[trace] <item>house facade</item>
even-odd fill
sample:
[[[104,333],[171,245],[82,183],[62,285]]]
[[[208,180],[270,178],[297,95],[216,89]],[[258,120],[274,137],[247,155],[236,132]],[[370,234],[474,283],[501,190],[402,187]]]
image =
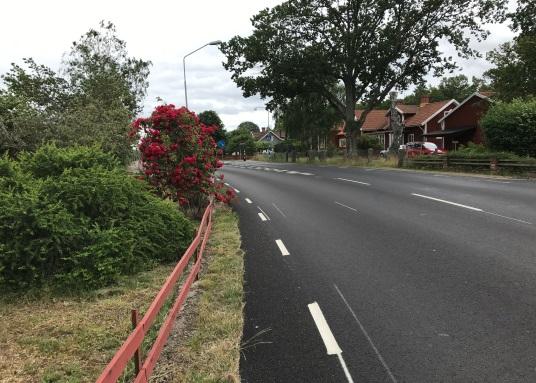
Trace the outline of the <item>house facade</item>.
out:
[[[440,129],[428,132],[425,136],[430,140],[441,140],[443,148],[447,150],[454,150],[460,145],[466,145],[470,142],[477,144],[482,144],[485,140],[483,131],[480,125],[480,120],[487,111],[490,105],[491,92],[476,92],[468,97],[462,102],[439,119],[438,122]]]
[[[402,142],[403,144],[416,141],[430,141],[436,143],[438,147],[443,148],[443,141],[435,137],[428,138],[429,133],[441,130],[440,120],[445,114],[457,107],[459,104],[455,99],[429,103],[429,97],[422,97],[419,105],[409,105],[400,103],[396,105],[396,110],[399,115],[403,127]],[[389,110],[373,110],[367,115],[361,129],[361,133],[376,136],[385,149],[388,149],[393,139],[393,130],[390,124]],[[356,110],[356,121],[360,118],[364,111]]]
[[[283,131],[279,131],[277,134],[274,130],[268,129],[267,129],[263,127],[259,132],[256,132],[252,133],[254,140],[258,142],[265,142],[271,144],[272,147],[276,144],[285,140]]]

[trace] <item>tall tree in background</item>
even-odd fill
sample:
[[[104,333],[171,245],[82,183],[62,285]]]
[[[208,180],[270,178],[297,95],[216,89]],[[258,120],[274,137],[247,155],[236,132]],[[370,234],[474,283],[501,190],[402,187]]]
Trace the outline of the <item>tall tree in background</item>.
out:
[[[250,121],[243,121],[245,122],[241,122],[238,126],[237,129],[246,129],[250,131],[251,133],[260,132],[260,129],[258,125]]]
[[[504,100],[509,101],[516,98],[536,97],[536,4],[533,0],[519,0],[517,9],[515,13],[509,15],[513,22],[512,29],[520,33],[513,41],[503,44],[497,49],[488,53],[488,59],[496,66],[486,72],[485,76],[489,78],[499,97]]]
[[[382,101],[393,88],[406,89],[411,84],[417,83],[432,70],[437,76],[456,67],[452,57],[443,57],[439,47],[439,40],[448,41],[463,59],[479,55],[469,44],[468,33],[480,41],[488,35],[482,26],[487,22],[494,22],[501,14],[505,4],[499,0],[353,0],[340,1],[326,0],[289,0],[271,9],[264,9],[252,18],[253,34],[248,37],[236,36],[221,46],[227,59],[224,65],[246,97],[256,94],[272,99],[267,105],[273,109],[299,94],[316,93],[328,100],[346,122],[350,151],[354,147],[355,139],[367,113],[363,113],[360,121],[354,122],[354,109],[358,101],[365,103],[367,112]],[[344,100],[337,98],[332,86],[335,82],[344,84]]]
[[[208,126],[214,126],[218,128],[212,135],[216,143],[226,138],[226,133],[224,129],[224,125],[219,116],[215,111],[211,110],[207,110],[200,113],[198,115],[200,122]]]
[[[14,156],[22,150],[34,150],[44,142],[53,140],[60,146],[99,144],[105,151],[115,154],[122,162],[128,162],[132,154],[132,148],[127,135],[132,118],[141,108],[141,104],[146,91],[150,62],[132,58],[128,56],[125,42],[117,38],[115,28],[112,23],[102,23],[99,30],[92,29],[74,43],[70,52],[66,54],[59,75],[46,66],[36,64],[33,59],[24,59],[24,65],[12,64],[11,70],[2,77],[6,89],[0,91],[0,152],[7,152]]]
[[[419,105],[422,96],[429,96],[431,102],[454,99],[461,102],[476,91],[487,91],[491,90],[490,86],[486,84],[483,80],[473,76],[471,83],[465,75],[461,74],[455,76],[442,78],[440,84],[436,87],[423,84],[418,85],[411,95],[404,97],[404,103],[409,104]]]
[[[336,123],[340,121],[340,117],[333,107],[321,96],[316,94],[307,94],[297,96],[288,102],[278,110],[276,126],[286,132],[286,138],[300,141],[306,149],[313,149],[318,150],[322,141],[327,139],[330,131]]]

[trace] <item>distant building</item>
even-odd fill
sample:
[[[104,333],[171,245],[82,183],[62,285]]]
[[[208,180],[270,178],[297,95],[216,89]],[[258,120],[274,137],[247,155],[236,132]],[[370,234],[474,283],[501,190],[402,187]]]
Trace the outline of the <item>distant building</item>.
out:
[[[285,140],[285,135],[283,131],[279,130],[277,131],[269,129],[263,127],[259,132],[252,132],[253,137],[256,142],[264,142],[272,144],[272,146],[276,144]]]

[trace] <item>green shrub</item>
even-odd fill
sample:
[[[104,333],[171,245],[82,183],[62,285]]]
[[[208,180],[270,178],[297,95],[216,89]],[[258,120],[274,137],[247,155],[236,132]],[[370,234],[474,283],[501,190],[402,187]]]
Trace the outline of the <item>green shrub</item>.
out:
[[[124,170],[115,167],[99,154],[92,165],[83,157],[96,148],[61,149],[48,147],[46,156],[41,153],[34,154],[45,158],[49,165],[41,167],[32,155],[22,156],[29,161],[22,166],[17,162],[3,157],[0,161],[0,286],[13,290],[48,285],[56,288],[89,289],[100,287],[114,282],[121,275],[145,270],[157,262],[173,261],[180,257],[191,241],[194,231],[193,225],[189,222],[173,203],[161,200],[152,194],[145,183],[128,175]],[[56,165],[50,158],[59,158],[62,165]],[[78,156],[74,153],[77,149],[81,152]],[[60,167],[65,169],[58,175]]]
[[[357,149],[364,150],[366,150],[370,148],[375,149],[381,149],[383,148],[379,141],[379,139],[375,136],[362,134],[362,135],[358,137],[356,145],[357,145]]]
[[[116,168],[120,165],[119,161],[112,155],[104,152],[95,146],[91,147],[77,146],[59,149],[53,144],[48,144],[38,148],[35,153],[22,153],[20,159],[20,163],[24,170],[28,171],[34,176],[40,178],[44,178],[48,176],[59,176],[65,169],[74,168],[82,168],[84,169],[99,166],[109,170]]]
[[[536,156],[536,98],[528,101],[516,100],[510,103],[499,102],[492,105],[481,121],[489,147],[494,150],[503,151],[510,151],[522,156]]]

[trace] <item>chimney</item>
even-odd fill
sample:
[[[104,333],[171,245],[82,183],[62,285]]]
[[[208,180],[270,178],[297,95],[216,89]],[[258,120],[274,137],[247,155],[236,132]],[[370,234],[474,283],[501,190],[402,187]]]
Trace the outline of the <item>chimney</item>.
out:
[[[430,96],[428,95],[422,95],[420,101],[420,105],[421,107],[425,105],[430,103]]]
[[[262,127],[261,130],[262,133],[265,133],[266,132],[266,128],[264,127]]]

